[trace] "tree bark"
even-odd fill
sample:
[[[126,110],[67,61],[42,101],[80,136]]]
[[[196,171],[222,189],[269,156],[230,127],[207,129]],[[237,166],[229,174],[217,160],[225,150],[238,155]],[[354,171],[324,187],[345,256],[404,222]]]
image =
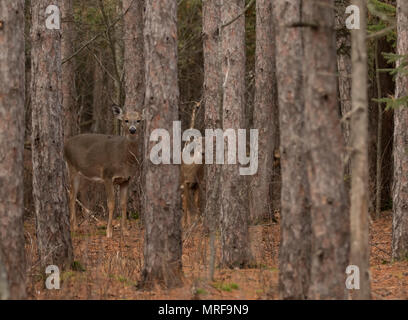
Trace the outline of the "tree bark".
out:
[[[304,1],[303,21],[305,25],[304,41],[305,57],[304,64],[305,98],[305,115],[307,151],[307,169],[310,188],[311,210],[311,253],[310,286],[308,292],[308,299],[342,299],[346,298],[345,271],[348,263],[349,245],[349,221],[343,173],[343,165],[341,157],[344,151],[344,141],[341,129],[337,103],[336,46],[334,27],[335,20],[333,0],[327,0],[318,2]]]
[[[203,44],[204,68],[204,103],[205,111],[204,120],[206,129],[213,129],[222,128],[222,96],[221,77],[220,42],[220,38],[218,32],[218,28],[220,25],[220,1],[206,0],[203,3],[203,31],[204,35]],[[221,166],[214,163],[215,164],[208,164],[204,166],[205,184],[205,198],[204,221],[210,232],[210,279],[213,279],[215,263],[215,233],[219,226],[220,216],[220,186]]]
[[[46,9],[49,4],[46,0],[31,1],[32,11],[32,27],[31,32],[32,44],[31,65],[32,71],[32,149],[33,171],[33,195],[35,204],[36,226],[39,255],[41,260],[41,266],[54,264],[62,268],[70,266],[73,257],[66,189],[66,183],[64,175],[65,164],[63,158],[63,114],[61,88],[61,34],[59,30],[50,30],[46,28],[45,22],[47,17]],[[61,1],[56,1],[55,5],[61,8]]]
[[[382,142],[382,130],[383,116],[382,103],[377,101],[377,110],[378,115],[377,124],[377,133],[376,172],[376,188],[375,202],[376,200],[375,209],[375,215],[376,219],[380,219],[381,207],[382,181],[382,155],[383,151]],[[382,95],[381,82],[379,64],[379,42],[377,38],[375,41],[375,53],[374,53],[376,81],[377,93],[377,99],[381,99]]]
[[[144,46],[143,32],[144,24],[144,0],[140,0],[136,1],[132,0],[123,0],[123,9],[128,10],[124,17],[124,48],[125,46],[124,57],[125,83],[126,97],[125,107],[131,110],[135,110],[141,112],[144,107],[145,81]]]
[[[356,0],[352,3],[360,7],[360,29],[351,31],[352,45],[352,105],[351,128],[350,144],[352,151],[351,162],[350,166],[352,174],[351,187],[351,206],[350,210],[351,234],[351,242],[350,263],[359,267],[360,271],[360,290],[353,291],[353,297],[357,299],[370,299],[369,258],[370,253],[369,238],[369,226],[368,221],[369,217],[368,208],[369,195],[368,182],[368,98],[367,85],[367,58],[366,35],[366,5],[364,0]]]
[[[92,95],[93,99],[92,104],[92,121],[93,119],[91,130],[94,133],[98,133],[111,134],[107,130],[107,123],[110,119],[107,117],[108,113],[108,109],[109,103],[108,99],[105,99],[104,92],[104,72],[98,62],[104,63],[104,59],[100,51],[95,54],[94,66],[93,71],[93,88]],[[111,121],[113,122],[113,118]]]
[[[63,100],[64,122],[64,140],[74,135],[78,134],[77,112],[76,107],[75,70],[74,58],[62,64],[62,90]],[[75,29],[73,10],[73,0],[66,0],[62,2],[61,12],[62,16],[62,33],[61,50],[62,60],[72,55],[74,51]]]
[[[225,146],[225,158],[226,163],[222,165],[221,181],[222,185],[221,192],[221,264],[228,267],[246,267],[250,262],[250,256],[248,226],[248,203],[247,178],[239,174],[239,164],[228,164],[227,146]],[[223,130],[230,129],[238,130],[245,127],[245,16],[243,15],[235,21],[222,29],[222,70],[223,92]],[[221,13],[221,20],[224,25],[238,16],[243,10],[245,6],[245,0],[226,0],[222,2]]]
[[[348,30],[345,23],[347,16],[345,13],[346,7],[350,4],[350,0],[335,0],[337,12],[336,13],[336,27],[337,35],[336,33],[337,49],[337,65],[339,76],[339,92],[341,113],[343,117],[348,114],[351,110],[351,41],[350,30]],[[350,129],[349,121],[343,121],[343,133],[346,146],[349,143]]]
[[[408,119],[408,110],[406,104],[395,110],[394,117],[395,124],[394,135],[394,169],[393,198],[393,226],[392,249],[392,255],[393,259],[403,259],[408,257],[408,159],[407,155],[408,133],[407,129]],[[397,53],[400,55],[405,55],[407,60],[408,50],[408,5],[407,1],[397,0],[397,26],[398,30]],[[408,75],[399,73],[396,82],[396,92],[395,97],[400,98],[408,95]],[[401,65],[401,60],[397,62],[397,67]]]
[[[178,119],[179,92],[177,70],[177,2],[173,0],[146,0],[145,23],[144,37],[145,41],[146,85],[145,106],[146,110],[145,153],[146,170],[145,201],[145,228],[144,263],[141,286],[149,287],[155,283],[159,283],[166,287],[178,286],[181,282],[182,271],[181,256],[182,250],[181,227],[181,202],[179,184],[179,165],[173,164],[166,164],[154,165],[150,160],[149,154],[153,143],[150,142],[150,135],[152,131],[158,128],[166,129],[170,134],[172,130],[172,122]]]
[[[343,156],[344,160],[349,158],[349,152],[347,148],[349,146],[350,134],[350,120],[347,116],[351,110],[351,72],[352,74],[351,65],[351,39],[350,30],[348,30],[345,23],[347,16],[345,12],[346,8],[350,4],[350,0],[335,0],[336,10],[336,31],[337,53],[337,59],[338,81],[340,105],[340,112],[342,117],[344,117],[342,124],[342,129],[346,148]],[[350,176],[350,164],[348,160],[344,165],[344,172],[347,191],[349,190],[351,177]]]
[[[121,73],[122,68],[121,67],[123,59],[122,55],[122,51],[117,37],[118,33],[117,30],[121,30],[123,25],[120,20],[117,22],[116,29],[110,27],[111,23],[109,13],[106,9],[105,5],[103,0],[99,0],[99,8],[101,12],[103,22],[105,26],[107,43],[111,57],[113,70],[112,74],[114,79],[114,102],[122,108],[124,104],[125,93]],[[116,135],[120,135],[120,130],[119,121],[115,116],[113,119],[113,133]],[[122,12],[122,5],[121,0],[118,0],[115,4],[115,12]]]
[[[280,177],[275,175],[273,164],[274,156],[274,151],[277,147],[275,138],[278,134],[277,89],[275,69],[275,29],[273,21],[272,2],[268,0],[258,0],[256,3],[256,40],[255,83],[255,103],[253,115],[253,120],[254,128],[259,130],[258,161],[258,170],[256,174],[250,177],[250,195],[249,202],[250,220],[252,224],[256,224],[272,217],[274,211],[271,190],[274,182]]]
[[[23,215],[24,211],[23,194],[23,171],[25,87],[25,53],[24,30],[24,0],[6,2],[0,2],[0,18],[2,27],[0,27],[0,146],[0,262],[0,280],[7,288],[7,295],[12,299],[20,299],[25,298],[26,294],[25,282],[26,278],[26,266],[24,244]],[[6,290],[0,289],[0,296],[6,297]]]
[[[144,8],[144,1],[123,0],[123,9],[128,10],[124,17],[124,67],[125,77],[124,81],[125,91],[125,110],[130,110],[142,112],[144,105],[145,83],[144,45],[143,32],[144,22],[143,18]],[[138,146],[138,154],[136,155],[140,162],[137,168],[134,176],[129,187],[129,194],[131,195],[128,200],[128,211],[141,213],[142,209],[142,204],[141,200],[143,195],[142,191],[143,153],[143,130],[139,130],[137,138],[139,142]]]
[[[306,299],[310,280],[310,255],[311,247],[310,238],[311,234],[309,188],[306,171],[305,140],[305,114],[303,76],[304,51],[303,28],[291,28],[290,25],[297,24],[302,21],[302,7],[300,2],[296,0],[281,0],[276,2],[274,14],[277,28],[276,43],[276,64],[279,106],[280,146],[282,183],[281,200],[281,238],[279,258],[279,283],[280,295],[282,299]]]

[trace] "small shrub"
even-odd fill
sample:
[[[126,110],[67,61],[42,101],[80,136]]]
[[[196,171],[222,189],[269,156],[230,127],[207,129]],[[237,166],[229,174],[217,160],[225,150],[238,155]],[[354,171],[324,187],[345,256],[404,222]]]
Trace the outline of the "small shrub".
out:
[[[83,266],[79,261],[73,261],[72,266],[71,264],[71,268],[73,271],[77,271],[82,272],[86,271],[86,270]]]
[[[231,292],[233,290],[238,290],[239,288],[238,284],[234,283],[223,283],[217,282],[213,284],[213,287],[219,290],[225,291],[227,292]]]
[[[196,294],[200,295],[201,294],[203,295],[207,294],[206,290],[201,288],[197,288],[196,293]]]

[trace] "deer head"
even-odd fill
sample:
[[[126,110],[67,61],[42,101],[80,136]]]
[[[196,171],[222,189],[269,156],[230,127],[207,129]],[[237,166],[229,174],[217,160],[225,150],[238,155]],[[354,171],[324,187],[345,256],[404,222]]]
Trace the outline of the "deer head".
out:
[[[123,111],[119,106],[115,105],[112,108],[114,114],[118,120],[121,120],[122,127],[124,132],[126,136],[132,136],[136,134],[137,130],[141,124],[144,119],[144,109],[142,113],[141,113],[137,111],[129,111],[123,112]]]

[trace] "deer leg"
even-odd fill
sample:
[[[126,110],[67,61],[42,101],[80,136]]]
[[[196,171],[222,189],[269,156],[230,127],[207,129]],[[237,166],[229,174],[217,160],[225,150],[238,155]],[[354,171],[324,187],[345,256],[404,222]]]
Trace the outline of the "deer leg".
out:
[[[74,230],[76,230],[77,226],[76,217],[76,200],[79,187],[80,179],[80,177],[78,173],[73,170],[69,170],[70,188],[69,198],[70,202],[69,208],[70,212],[70,222],[73,229]]]
[[[121,216],[121,231],[123,235],[126,232],[127,228],[127,196],[129,183],[127,182],[120,185],[120,196]]]
[[[112,228],[112,221],[115,204],[115,195],[113,182],[110,179],[109,181],[105,181],[105,186],[107,198],[107,205],[109,214],[106,235],[107,233],[107,238],[111,238],[113,233]]]

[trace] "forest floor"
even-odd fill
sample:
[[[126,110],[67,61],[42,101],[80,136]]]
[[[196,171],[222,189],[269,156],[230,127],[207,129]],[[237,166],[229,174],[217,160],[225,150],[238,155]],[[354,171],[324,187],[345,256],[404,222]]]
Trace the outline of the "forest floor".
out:
[[[184,283],[182,287],[170,290],[163,290],[159,288],[149,291],[138,290],[136,286],[143,266],[143,231],[138,220],[130,220],[130,236],[120,239],[119,220],[115,221],[116,228],[112,239],[106,239],[105,221],[87,220],[82,223],[78,231],[73,234],[73,241],[76,270],[62,271],[61,276],[61,290],[45,290],[44,274],[39,270],[35,244],[35,223],[33,219],[28,219],[25,224],[26,250],[29,268],[28,275],[28,293],[30,299],[217,299],[278,299],[278,277],[279,223],[250,227],[251,247],[257,266],[249,269],[224,269],[216,268],[214,282],[207,281],[208,269],[208,239],[199,226],[192,230],[187,230],[184,235],[183,246],[183,258]],[[391,262],[391,212],[383,212],[382,218],[371,223],[371,270],[373,299],[408,299],[408,261],[398,262]]]

